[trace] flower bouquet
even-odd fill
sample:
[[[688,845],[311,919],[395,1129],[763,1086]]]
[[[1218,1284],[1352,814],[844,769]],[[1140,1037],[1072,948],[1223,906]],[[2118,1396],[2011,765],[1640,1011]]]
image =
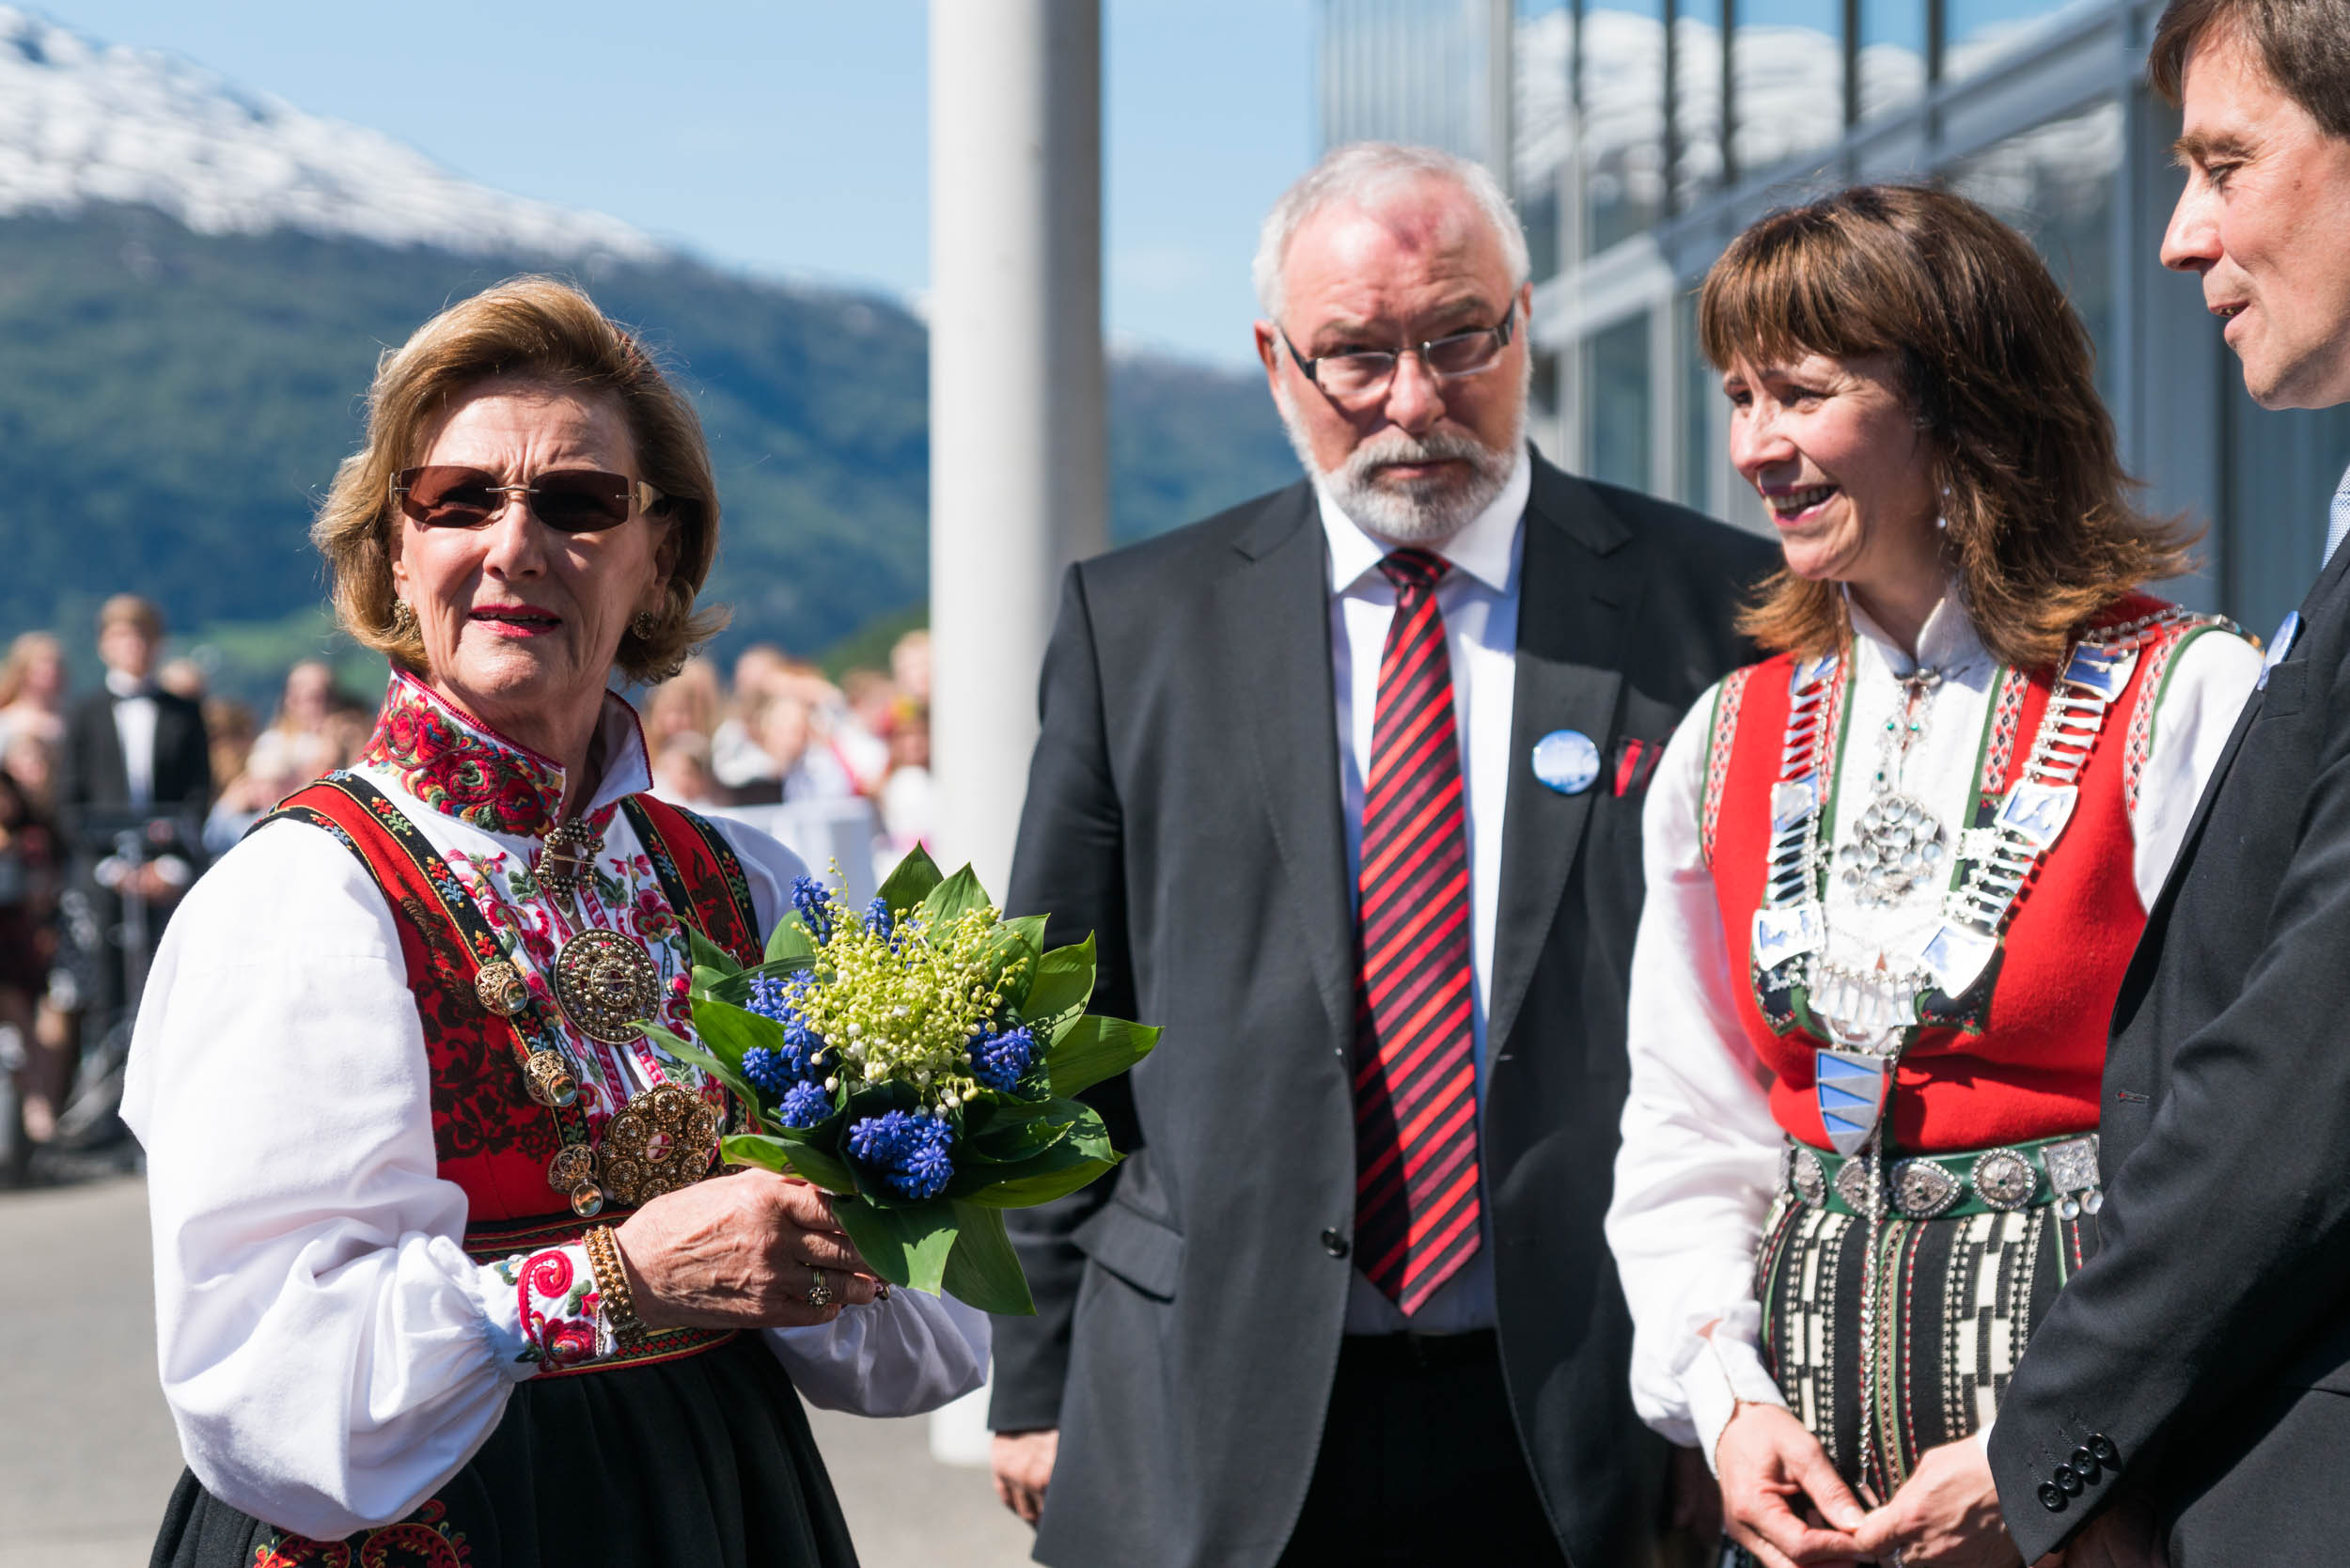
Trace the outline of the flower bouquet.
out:
[[[1004,919],[967,867],[948,877],[917,847],[897,867],[866,910],[852,910],[814,879],[802,877],[758,967],[743,968],[696,933],[691,1000],[695,1042],[656,1027],[648,1031],[670,1052],[715,1075],[752,1111],[754,1129],[723,1139],[727,1161],[797,1175],[835,1195],[837,1217],[876,1274],[895,1285],[950,1294],[991,1313],[1033,1313],[1033,1300],[1003,1224],[1002,1210],[1041,1204],[1084,1187],[1120,1160],[1098,1114],[1073,1096],[1142,1059],[1159,1030],[1086,1012],[1095,977],[1094,941],[1043,951],[1044,916]]]

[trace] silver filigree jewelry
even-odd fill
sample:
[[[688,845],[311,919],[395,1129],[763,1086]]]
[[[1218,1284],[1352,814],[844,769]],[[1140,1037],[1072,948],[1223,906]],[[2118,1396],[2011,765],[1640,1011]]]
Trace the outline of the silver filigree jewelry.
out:
[[[1901,772],[1910,749],[1925,733],[1932,700],[1947,680],[1947,671],[1919,665],[1909,674],[1896,678],[1904,695],[1899,710],[1886,721],[1871,800],[1855,827],[1855,838],[1839,851],[1841,879],[1864,906],[1885,906],[1898,902],[1934,874],[1942,862],[1947,840],[1943,825],[1919,799],[1901,791]]]
[[[2041,1151],[2052,1191],[2057,1195],[2060,1217],[2067,1220],[2077,1219],[2082,1214],[2096,1215],[2103,1207],[2097,1136],[2092,1134],[2047,1145]]]
[[[1788,1184],[1796,1197],[1809,1207],[1818,1208],[1825,1202],[1828,1185],[1824,1168],[1816,1152],[1809,1148],[1797,1147],[1790,1150]]]
[[[1993,1208],[2012,1213],[2029,1206],[2038,1188],[2038,1174],[2027,1156],[2013,1149],[1997,1149],[1982,1154],[1971,1167],[1971,1181],[1979,1196]]]
[[[1888,791],[1872,798],[1855,825],[1855,838],[1838,852],[1841,879],[1863,905],[1881,906],[1897,902],[1939,870],[1944,860],[1946,834],[1942,824],[1916,796]]]
[[[1860,1155],[1846,1159],[1834,1179],[1836,1195],[1857,1215],[1872,1217],[1880,1211],[1873,1168],[1875,1162],[1872,1155]]]
[[[1893,1203],[1900,1213],[1912,1219],[1935,1218],[1957,1204],[1965,1191],[1959,1179],[1934,1159],[1915,1158],[1898,1163],[1892,1173]]]

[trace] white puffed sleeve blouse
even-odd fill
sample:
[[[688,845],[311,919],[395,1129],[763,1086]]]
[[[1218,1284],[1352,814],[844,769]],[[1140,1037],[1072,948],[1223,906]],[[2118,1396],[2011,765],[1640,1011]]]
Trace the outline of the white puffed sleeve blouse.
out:
[[[454,1475],[493,1434],[516,1386],[544,1371],[514,1284],[521,1260],[478,1264],[464,1250],[467,1196],[437,1172],[427,1050],[392,914],[359,859],[325,830],[279,821],[243,840],[200,878],[171,919],[148,982],[130,1062],[122,1114],[147,1150],[162,1382],[190,1469],[220,1501],[299,1534],[328,1540],[402,1518]],[[951,1300],[901,1290],[817,1327],[765,1330],[765,1341],[811,1403],[880,1417],[932,1409],[981,1384],[990,1342],[986,1316]],[[356,770],[412,819],[479,897],[501,864],[527,864],[535,840],[462,821],[418,797],[416,777],[372,751]],[[742,863],[763,930],[777,921],[803,864],[778,842],[735,823],[719,824]],[[631,712],[616,698],[609,700],[600,747],[613,762],[588,808],[648,787],[643,746]],[[625,1053],[604,1055],[637,1081],[592,1084],[598,1066],[583,1061],[583,1087],[623,1098],[645,1085]],[[615,864],[639,855],[625,816],[615,816],[603,848]],[[431,701],[419,686],[395,684],[393,701]],[[562,1262],[584,1278],[586,1255],[573,1245]]]

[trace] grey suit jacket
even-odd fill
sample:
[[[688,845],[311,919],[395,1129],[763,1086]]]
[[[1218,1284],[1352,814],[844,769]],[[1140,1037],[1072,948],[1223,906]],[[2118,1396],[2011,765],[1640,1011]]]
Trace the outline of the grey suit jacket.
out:
[[[1042,682],[1042,716],[1007,908],[1052,915],[1054,942],[1097,934],[1101,1009],[1166,1027],[1154,1056],[1095,1096],[1129,1160],[1093,1189],[1013,1220],[1040,1315],[996,1322],[995,1428],[1059,1427],[1059,1454],[1036,1547],[1046,1563],[1244,1567],[1272,1563],[1286,1544],[1311,1476],[1340,1347],[1352,1262],[1354,947],[1337,756],[1325,545],[1311,488],[1303,482],[1178,533],[1072,569]],[[1768,544],[1670,505],[1573,478],[1538,460],[1525,526],[1512,756],[1489,1024],[1483,1168],[1504,1370],[1528,1464],[1566,1550],[1589,1568],[1637,1562],[1656,1529],[1666,1450],[1634,1417],[1625,1382],[1631,1327],[1601,1229],[1625,1085],[1625,981],[1640,899],[1639,792],[1616,795],[1612,764],[1588,793],[1560,795],[1536,782],[1528,760],[1536,738],[1570,727],[1593,737],[1611,765],[1627,739],[1661,743],[1700,691],[1751,653],[1731,627],[1740,593],[1778,559]]]

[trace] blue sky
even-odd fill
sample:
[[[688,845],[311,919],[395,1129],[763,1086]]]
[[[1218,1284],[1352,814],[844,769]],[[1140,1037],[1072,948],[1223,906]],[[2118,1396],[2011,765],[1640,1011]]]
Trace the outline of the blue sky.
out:
[[[927,8],[916,0],[506,0],[315,1],[52,0],[47,14],[101,40],[180,53],[244,86],[397,135],[469,178],[525,196],[604,211],[720,262],[917,293],[927,283]],[[1105,0],[1104,16],[1106,326],[1123,339],[1227,364],[1250,364],[1247,264],[1259,218],[1314,152],[1310,0]]]

